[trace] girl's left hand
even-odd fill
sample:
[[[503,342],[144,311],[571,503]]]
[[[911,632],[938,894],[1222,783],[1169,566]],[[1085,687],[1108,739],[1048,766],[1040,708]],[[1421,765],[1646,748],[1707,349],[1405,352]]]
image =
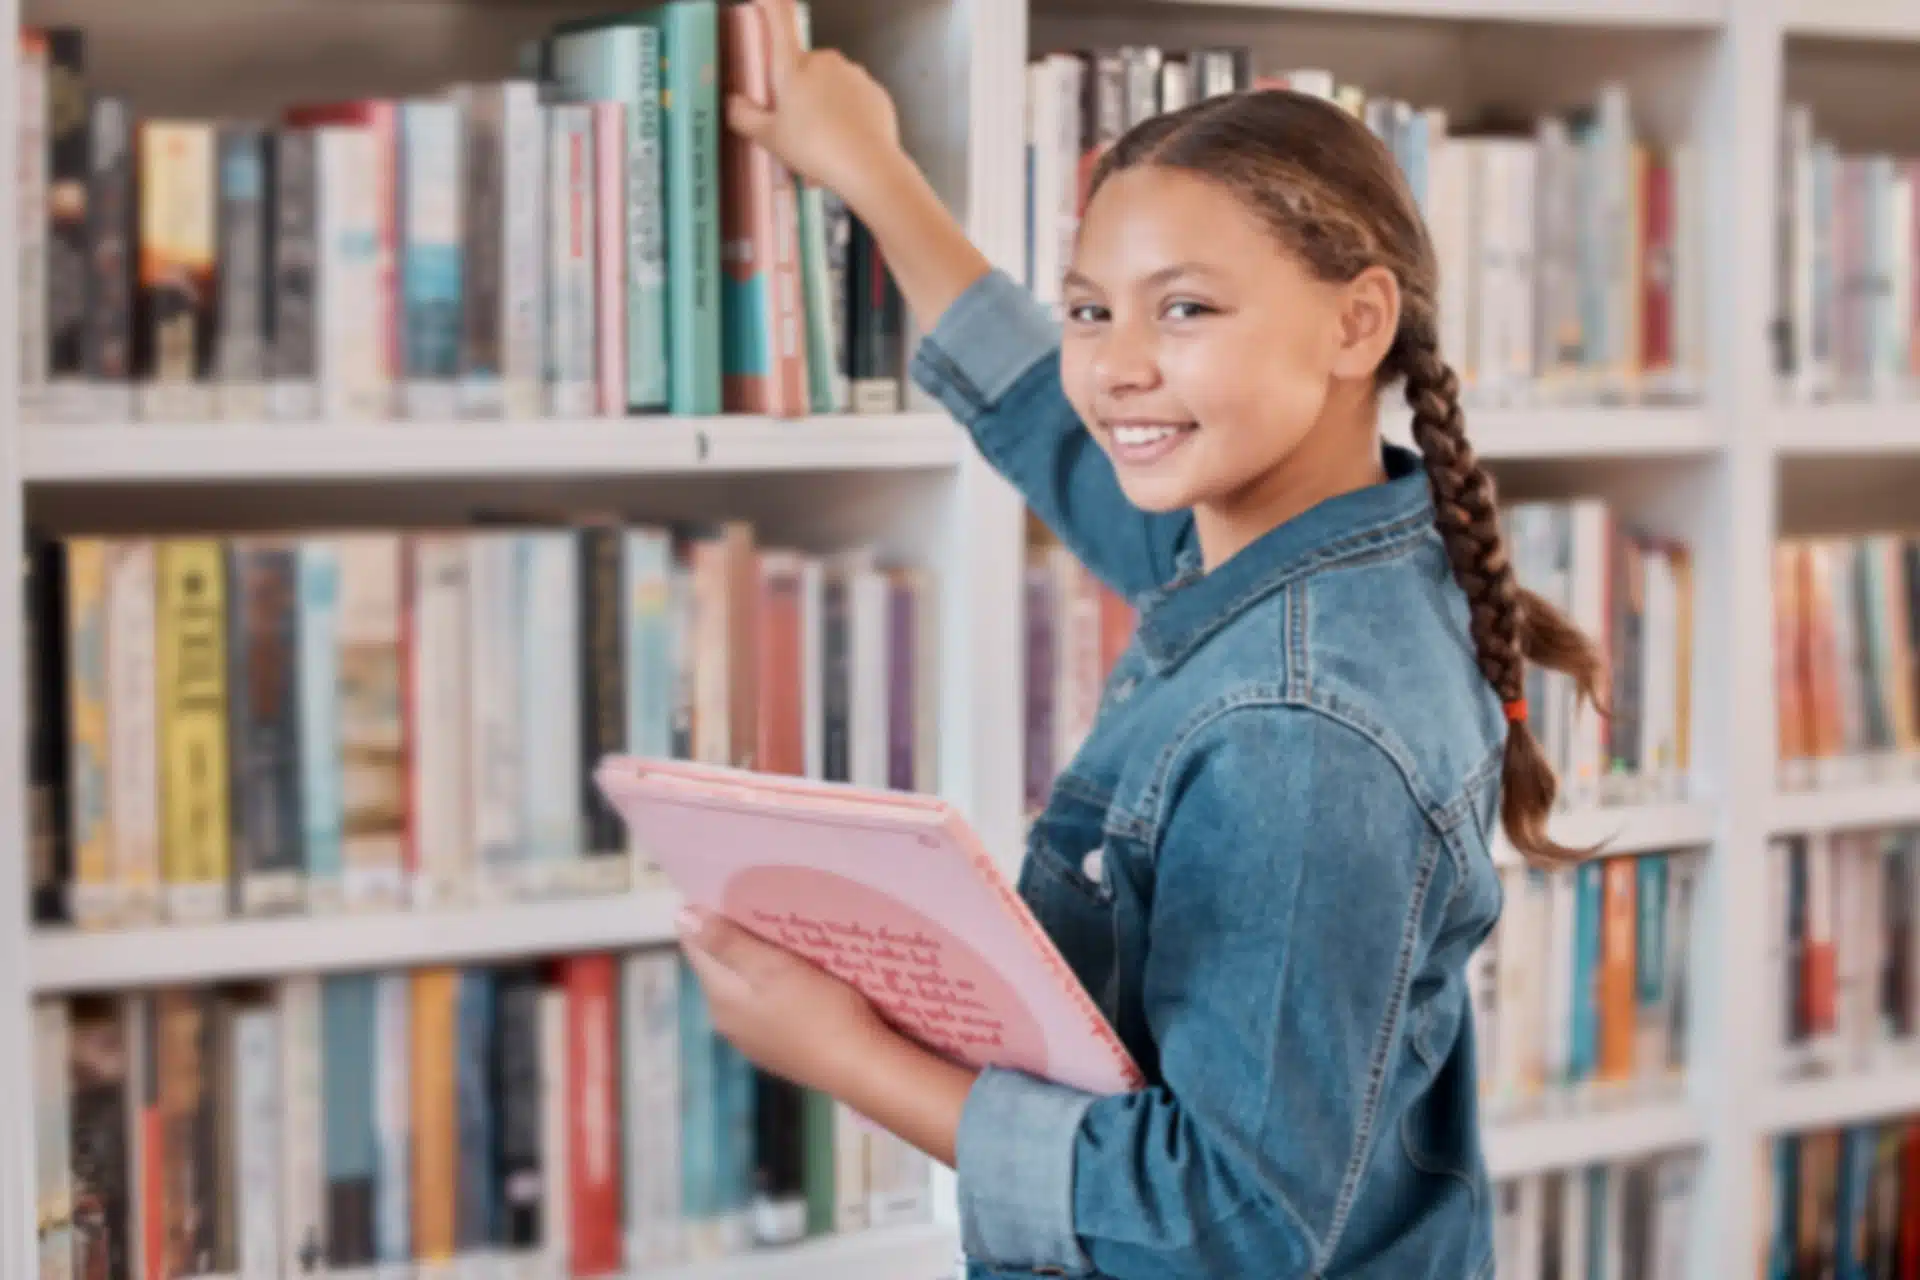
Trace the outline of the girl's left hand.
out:
[[[840,1097],[853,1073],[880,1040],[893,1034],[869,1001],[854,988],[804,958],[768,942],[724,918],[689,907],[678,921],[688,960],[704,989],[715,1029],[758,1067],[805,1087]]]

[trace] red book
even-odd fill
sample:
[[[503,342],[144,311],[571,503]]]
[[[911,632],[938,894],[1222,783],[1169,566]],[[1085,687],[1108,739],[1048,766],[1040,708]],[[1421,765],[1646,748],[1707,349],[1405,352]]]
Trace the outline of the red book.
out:
[[[624,1269],[620,1166],[619,1083],[617,1043],[617,971],[614,957],[606,953],[567,957],[562,966],[567,1012],[568,1131],[571,1276],[578,1280],[620,1272]]]

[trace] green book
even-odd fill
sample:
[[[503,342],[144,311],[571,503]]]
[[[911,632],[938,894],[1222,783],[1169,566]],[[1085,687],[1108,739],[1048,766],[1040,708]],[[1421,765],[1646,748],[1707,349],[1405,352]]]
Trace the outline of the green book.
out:
[[[720,174],[721,120],[718,13],[716,0],[673,0],[645,13],[659,32],[662,55],[667,286],[670,407],[677,414],[704,415],[722,412],[720,269]]]
[[[625,149],[627,248],[626,365],[628,410],[635,413],[658,412],[669,408],[668,307],[661,135],[660,32],[652,24],[630,15],[588,26],[584,24],[557,30],[551,45],[552,68],[565,96],[576,101],[616,101],[626,106],[627,140]]]

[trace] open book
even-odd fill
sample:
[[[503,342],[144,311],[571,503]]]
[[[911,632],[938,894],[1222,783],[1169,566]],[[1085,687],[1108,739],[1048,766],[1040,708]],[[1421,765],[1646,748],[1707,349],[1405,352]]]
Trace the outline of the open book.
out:
[[[1004,1066],[1091,1092],[1120,1093],[1139,1087],[1143,1077],[1124,1046],[963,818],[938,798],[677,761],[612,756],[599,763],[595,782],[626,821],[640,850],[657,863],[686,898],[827,969],[860,990],[894,1026],[942,1055],[975,1067]]]

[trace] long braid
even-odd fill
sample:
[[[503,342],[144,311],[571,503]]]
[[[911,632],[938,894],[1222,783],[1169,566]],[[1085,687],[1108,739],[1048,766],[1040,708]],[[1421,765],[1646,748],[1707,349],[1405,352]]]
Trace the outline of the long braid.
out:
[[[1533,656],[1570,672],[1582,696],[1597,705],[1598,659],[1563,617],[1540,597],[1519,587],[1502,534],[1493,479],[1477,460],[1466,435],[1457,375],[1440,357],[1434,343],[1416,338],[1402,350],[1406,400],[1413,412],[1412,431],[1424,459],[1439,528],[1457,580],[1469,600],[1472,633],[1481,672],[1509,709],[1524,703],[1526,661]],[[1546,831],[1557,788],[1555,776],[1524,716],[1514,716],[1507,737],[1501,819],[1511,841],[1524,856],[1551,864],[1573,863],[1594,851],[1566,847],[1552,840]]]

